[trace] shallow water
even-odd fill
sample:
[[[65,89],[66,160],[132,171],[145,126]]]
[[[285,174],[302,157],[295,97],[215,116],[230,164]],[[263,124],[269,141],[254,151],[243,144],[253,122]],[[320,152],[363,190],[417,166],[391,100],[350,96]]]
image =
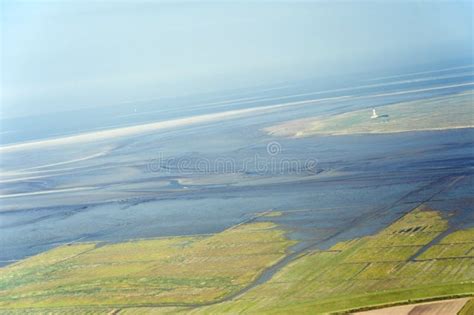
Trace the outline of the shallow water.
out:
[[[363,135],[293,139],[274,138],[265,134],[261,129],[284,120],[319,115],[325,115],[405,100],[445,94],[448,90],[426,92],[379,98],[333,100],[288,107],[222,121],[216,121],[138,135],[77,145],[72,144],[38,150],[21,150],[2,154],[2,169],[0,227],[0,259],[3,264],[32,255],[64,243],[78,241],[119,241],[133,238],[218,232],[270,209],[285,212],[279,217],[257,219],[277,221],[289,230],[289,236],[302,241],[295,249],[307,247],[327,247],[337,241],[376,232],[403,214],[424,202],[436,209],[456,212],[450,219],[452,223],[461,226],[472,223],[473,170],[473,148],[474,130],[468,129],[377,135]],[[407,85],[391,85],[357,92],[362,93],[378,93],[389,90],[416,89],[428,82]],[[275,100],[256,102],[260,106],[282,102]],[[429,81],[433,87],[447,82]],[[217,110],[212,106],[197,112]],[[243,105],[226,105],[228,110]],[[276,151],[269,151],[269,144],[275,145]],[[458,92],[461,88],[452,88],[450,93]],[[292,101],[306,98],[295,96]],[[259,99],[271,95],[256,95]],[[464,77],[455,82],[466,82]]]

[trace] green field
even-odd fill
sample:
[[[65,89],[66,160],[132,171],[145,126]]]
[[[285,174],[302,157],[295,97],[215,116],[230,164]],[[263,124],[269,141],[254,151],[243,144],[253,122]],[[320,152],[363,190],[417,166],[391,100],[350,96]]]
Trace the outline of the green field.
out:
[[[286,239],[282,230],[272,223],[265,222],[240,225],[211,236],[179,237],[135,241],[101,246],[93,243],[65,245],[10,266],[0,269],[0,309],[15,309],[28,307],[41,308],[80,306],[97,307],[113,305],[129,306],[136,305],[192,305],[214,301],[238,291],[253,281],[258,274],[284,257],[287,249],[295,242]]]
[[[448,249],[440,251],[436,246],[432,246],[417,258],[416,253],[441,233],[447,230],[449,224],[435,211],[416,209],[376,235],[338,244],[326,251],[315,251],[301,257],[284,268],[269,281],[235,300],[196,310],[196,312],[214,313],[225,312],[233,313],[242,310],[255,313],[268,312],[322,313],[348,310],[371,306],[408,302],[410,300],[474,294],[474,253],[472,249],[474,245],[474,229],[454,232],[441,239],[440,244]],[[463,251],[458,247],[462,243]]]
[[[103,245],[88,243],[60,247],[10,266],[0,269],[0,312],[8,310],[14,313],[54,312],[95,313],[116,311],[121,314],[188,313],[206,314],[227,313],[316,313],[339,312],[362,308],[395,304],[427,299],[474,295],[474,229],[461,230],[449,233],[447,220],[437,211],[417,208],[377,234],[336,244],[330,249],[305,252],[281,269],[268,281],[245,290],[262,271],[282,259],[294,242],[287,239],[282,228],[270,222],[247,223],[211,236],[180,237],[146,240]],[[271,219],[272,215],[261,217]]]
[[[474,298],[470,300],[469,301],[469,302],[465,304],[465,305],[461,310],[459,313],[459,315],[467,315],[474,314]]]

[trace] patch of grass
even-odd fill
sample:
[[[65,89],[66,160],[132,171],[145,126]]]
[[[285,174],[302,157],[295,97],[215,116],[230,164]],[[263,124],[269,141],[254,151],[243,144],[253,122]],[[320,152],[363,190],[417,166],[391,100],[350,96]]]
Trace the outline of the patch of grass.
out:
[[[417,246],[411,246],[389,247],[369,247],[367,245],[350,255],[345,259],[345,262],[377,262],[404,261],[416,253],[421,247]]]
[[[258,274],[284,257],[288,247],[295,243],[285,238],[285,232],[272,223],[260,222],[241,225],[211,236],[179,237],[139,240],[101,246],[94,244],[78,244],[63,246],[25,260],[19,263],[0,269],[0,309],[43,308],[67,307],[116,306],[186,304],[204,303],[213,301],[239,290],[253,281]]]
[[[470,128],[474,126],[472,120],[472,100],[473,90],[451,95],[436,97],[381,106],[376,109],[379,117],[371,120],[372,108],[348,112],[326,117],[312,117],[284,122],[264,129],[267,133],[278,136],[293,137],[298,137],[322,134],[327,135],[361,134],[374,133],[387,133],[458,128]]]
[[[441,244],[465,243],[474,243],[474,228],[469,228],[471,229],[461,230],[457,231],[450,234],[441,240]]]
[[[264,214],[263,217],[278,217],[284,214],[282,213],[284,212],[278,211],[271,211],[269,212]]]
[[[459,315],[470,315],[474,314],[474,298],[468,301],[460,311],[458,314]]]
[[[418,260],[426,259],[445,258],[468,257],[474,257],[474,242],[472,243],[461,243],[449,244],[435,245],[429,248],[428,250],[418,257]]]
[[[474,270],[473,257],[418,260],[410,259],[419,250],[448,228],[447,223],[438,212],[420,208],[413,211],[375,235],[337,244],[328,251],[318,251],[302,256],[286,266],[267,282],[231,301],[193,310],[193,312],[206,314],[247,312],[252,313],[317,313],[342,312],[363,307],[371,307],[394,303],[406,303],[417,300],[462,296],[474,294]],[[455,236],[448,236],[441,241],[456,239],[463,247],[472,234],[464,232],[454,232]]]
[[[10,266],[0,269],[0,312],[7,309],[15,314],[34,314],[38,311],[52,314],[71,311],[76,314],[98,314],[114,312],[130,314],[202,313],[206,314],[227,313],[330,313],[440,298],[447,298],[474,295],[474,258],[470,251],[474,229],[452,232],[418,256],[416,254],[439,235],[449,229],[446,220],[436,211],[420,208],[406,215],[377,234],[339,243],[325,251],[319,250],[307,252],[286,265],[269,280],[228,301],[218,302],[249,285],[264,270],[284,257],[287,250],[294,242],[286,239],[285,232],[274,223],[262,222],[243,224],[211,236],[165,238],[133,241],[97,247],[93,244],[81,244],[61,247]],[[466,313],[473,307],[468,306]]]

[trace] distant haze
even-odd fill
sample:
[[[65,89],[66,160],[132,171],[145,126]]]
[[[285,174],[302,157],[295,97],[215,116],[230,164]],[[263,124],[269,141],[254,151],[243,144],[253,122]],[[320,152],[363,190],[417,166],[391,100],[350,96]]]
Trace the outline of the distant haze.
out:
[[[234,2],[230,3],[168,2],[57,1],[53,2],[31,1],[26,2],[3,0],[1,4],[1,114],[3,118],[39,113],[108,105],[141,99],[180,95],[223,89],[281,82],[288,80],[363,72],[396,72],[421,64],[472,63],[472,2],[403,1],[398,3],[385,1],[319,2]]]

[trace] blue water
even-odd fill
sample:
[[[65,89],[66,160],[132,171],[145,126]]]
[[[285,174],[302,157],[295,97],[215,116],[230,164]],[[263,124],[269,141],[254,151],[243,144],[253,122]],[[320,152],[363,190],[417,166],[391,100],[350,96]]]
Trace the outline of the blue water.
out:
[[[10,181],[0,183],[1,194],[44,193],[53,190],[80,187],[88,190],[12,197],[0,199],[0,260],[3,264],[35,254],[58,245],[74,241],[117,241],[143,237],[213,233],[253,217],[257,213],[271,209],[285,211],[284,216],[271,219],[287,227],[290,236],[307,245],[326,247],[337,241],[376,232],[404,213],[423,203],[445,212],[454,211],[451,222],[461,227],[474,223],[472,207],[474,153],[474,130],[468,129],[378,135],[322,136],[299,139],[276,138],[263,133],[262,128],[287,120],[317,115],[335,114],[351,110],[459,92],[473,88],[465,86],[446,89],[372,98],[333,100],[293,107],[222,121],[218,121],[93,143],[85,143],[41,150],[11,152],[2,155],[2,172],[23,170]],[[2,144],[20,142],[119,126],[130,125],[229,110],[279,104],[286,102],[347,95],[358,96],[428,88],[473,82],[472,73],[464,76],[307,95],[300,94],[330,89],[395,81],[384,79],[372,82],[363,77],[337,82],[332,81],[322,87],[311,81],[296,82],[278,90],[249,89],[195,97],[148,102],[14,119],[2,120],[2,130],[12,132],[2,134]],[[266,160],[317,161],[316,168],[295,173],[271,170],[261,171],[252,163],[244,171],[228,174],[214,174],[198,171],[193,167],[200,161],[233,160],[237,165],[257,156]],[[150,164],[157,159],[168,162],[170,169],[150,171]],[[103,156],[69,164],[56,164],[101,152],[108,149]],[[277,156],[268,156],[267,144],[277,141],[281,149]],[[453,70],[442,74],[461,74],[467,70]],[[413,78],[434,77],[430,74],[409,76]],[[176,168],[176,161],[186,162],[183,168]],[[238,98],[249,100],[223,103]]]

